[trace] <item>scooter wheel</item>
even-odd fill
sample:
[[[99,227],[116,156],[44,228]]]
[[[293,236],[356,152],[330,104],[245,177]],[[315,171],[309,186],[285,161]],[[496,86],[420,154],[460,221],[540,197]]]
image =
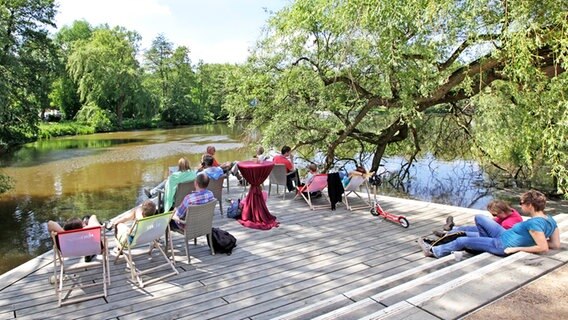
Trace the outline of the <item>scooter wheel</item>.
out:
[[[374,207],[370,209],[370,213],[374,216],[378,216],[379,215],[376,208]]]
[[[407,228],[409,227],[409,223],[407,219],[404,217],[399,217],[398,221],[399,223],[402,227]]]

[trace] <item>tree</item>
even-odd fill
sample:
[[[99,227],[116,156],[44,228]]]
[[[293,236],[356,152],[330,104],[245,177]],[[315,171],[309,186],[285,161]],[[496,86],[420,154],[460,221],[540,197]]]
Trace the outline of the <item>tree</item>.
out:
[[[228,92],[228,87],[233,73],[238,71],[240,66],[228,64],[209,64],[199,63],[197,67],[197,81],[194,99],[198,105],[212,113],[214,118],[219,119],[224,119],[228,116],[222,107],[225,103],[225,98]]]
[[[270,20],[266,34],[258,43],[238,84],[234,88],[225,106],[233,119],[240,116],[253,116],[252,126],[262,127],[264,139],[272,144],[292,144],[299,148],[324,152],[327,170],[333,166],[335,159],[353,155],[347,153],[363,147],[373,155],[371,170],[376,170],[387,147],[392,144],[412,138],[417,150],[420,146],[415,124],[427,110],[438,107],[450,108],[476,97],[495,94],[499,83],[511,83],[524,96],[543,91],[538,88],[555,88],[549,83],[565,71],[568,50],[567,17],[568,3],[561,1],[498,1],[412,0],[389,2],[356,0],[352,1],[298,0],[274,15]],[[562,150],[562,146],[547,137],[547,144],[554,150]],[[550,125],[549,132],[566,131],[566,126]],[[543,103],[538,109],[544,112],[556,106]],[[259,102],[254,108],[248,104],[254,99]],[[560,96],[563,104],[566,96]]]
[[[39,120],[39,113],[50,105],[47,96],[54,68],[55,54],[54,48],[48,34],[47,27],[54,27],[53,21],[55,12],[54,3],[50,0],[5,0],[0,5],[0,124],[0,148],[2,148],[21,143],[27,140],[37,132],[37,124]]]
[[[54,41],[59,51],[59,56],[60,62],[58,70],[58,78],[53,82],[50,97],[51,105],[61,111],[65,119],[73,119],[81,107],[81,103],[77,86],[67,71],[66,68],[68,61],[68,57],[72,52],[74,44],[79,40],[86,41],[91,37],[93,30],[89,23],[83,20],[73,21],[72,26],[64,26],[59,30],[55,36]]]
[[[111,29],[103,27],[94,31],[91,37],[87,40],[80,40],[76,42],[68,59],[68,69],[72,78],[77,84],[80,97],[84,104],[89,104],[97,106],[104,110],[111,110],[117,119],[119,125],[122,121],[124,113],[135,114],[136,110],[135,100],[136,94],[141,88],[141,80],[139,67],[135,57],[137,47],[136,43],[139,38],[137,34],[118,27]]]
[[[196,88],[196,76],[193,70],[189,56],[190,50],[184,46],[174,48],[173,44],[166,39],[164,35],[159,35],[153,42],[151,47],[145,54],[146,62],[145,66],[146,72],[145,85],[155,96],[159,97],[160,105],[160,112],[162,120],[178,125],[181,124],[193,124],[206,122],[211,118],[206,107],[197,103],[194,97]]]

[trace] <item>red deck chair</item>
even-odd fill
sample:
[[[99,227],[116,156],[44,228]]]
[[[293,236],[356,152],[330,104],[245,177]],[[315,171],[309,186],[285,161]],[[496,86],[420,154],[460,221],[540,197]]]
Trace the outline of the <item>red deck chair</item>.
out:
[[[58,306],[107,296],[107,287],[110,283],[110,276],[106,237],[105,239],[102,226],[95,226],[80,229],[65,231],[57,233],[52,233],[54,257],[54,273],[53,278],[49,280],[55,284],[55,291],[58,298]],[[73,276],[66,275],[66,272],[74,270],[84,270],[94,266],[99,267],[102,263],[102,280],[95,279],[93,273],[86,272],[84,276],[78,277],[79,273],[74,273]],[[102,261],[88,262],[80,262],[83,256],[102,255]],[[102,286],[102,293],[93,293],[93,289],[86,289],[95,286]],[[76,291],[82,291],[83,294],[75,296]],[[66,280],[72,282],[72,284],[65,284]]]
[[[322,196],[326,198],[329,203],[329,200],[323,191],[327,186],[328,174],[316,174],[313,178],[309,183],[303,186],[297,187],[297,193],[295,199],[300,195],[308,204],[311,210],[315,210],[315,207],[325,207],[321,205],[316,206],[313,204],[312,193],[317,192],[321,192]],[[324,206],[326,207],[329,205]]]

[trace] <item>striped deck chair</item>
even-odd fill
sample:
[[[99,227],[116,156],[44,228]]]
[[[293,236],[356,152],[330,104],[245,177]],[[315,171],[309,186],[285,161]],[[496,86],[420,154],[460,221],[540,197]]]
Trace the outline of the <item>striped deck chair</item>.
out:
[[[58,298],[58,306],[98,298],[107,297],[107,285],[110,285],[110,278],[107,245],[102,226],[96,226],[79,229],[60,232],[51,234],[53,242],[54,262],[54,272],[53,276],[50,280],[55,286],[55,291]],[[78,270],[85,270],[93,266],[99,267],[102,263],[102,281],[94,278],[92,273],[85,275],[85,281],[80,277],[76,277]],[[94,255],[102,255],[102,261],[78,263],[72,264],[73,258],[80,258]],[[84,289],[95,286],[102,286],[102,293],[86,293],[90,290],[84,290]],[[75,297],[71,297],[75,290],[81,289],[85,294]],[[70,280],[74,283],[69,286],[64,284],[66,280]],[[74,271],[74,276],[70,277],[65,274],[70,271]]]
[[[165,278],[179,273],[175,266],[175,262],[173,255],[173,243],[171,239],[169,225],[172,215],[172,211],[151,216],[136,221],[130,229],[127,237],[127,241],[123,241],[115,260],[115,265],[122,254],[124,256],[131,273],[131,280],[137,282],[142,289],[146,285],[161,280]],[[135,264],[134,260],[133,249],[139,246],[147,245],[150,244],[150,249],[148,253],[150,257],[154,248],[158,249],[160,253],[166,262],[149,268],[142,271],[139,266],[146,262],[141,261]],[[172,272],[157,278],[144,282],[141,276],[159,269],[168,267],[172,269]],[[167,246],[172,253],[172,260],[169,259],[166,253],[161,246],[159,240],[161,237],[166,235],[167,232],[169,241],[165,241]],[[120,243],[118,239],[116,243]]]
[[[315,207],[325,207],[321,205],[316,206],[313,204],[312,193],[321,192],[322,196],[326,198],[328,202],[330,202],[326,195],[323,192],[324,189],[327,188],[327,184],[328,174],[316,174],[313,178],[309,184],[302,186],[297,187],[297,193],[294,199],[300,196],[307,202],[311,210],[315,210]]]
[[[353,176],[350,180],[348,184],[344,187],[343,202],[345,205],[347,210],[351,211],[356,209],[365,208],[371,208],[371,202],[367,176]],[[363,201],[363,204],[358,204],[360,205],[354,206],[349,204],[348,197],[350,194],[354,194]],[[357,192],[361,190],[362,185],[365,189],[367,194],[367,200],[365,201],[362,196]]]

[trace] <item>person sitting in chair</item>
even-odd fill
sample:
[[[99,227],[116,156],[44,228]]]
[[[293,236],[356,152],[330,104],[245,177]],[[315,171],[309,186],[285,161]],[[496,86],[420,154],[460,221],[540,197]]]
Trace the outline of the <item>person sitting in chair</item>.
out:
[[[301,186],[309,185],[312,181],[314,177],[318,174],[317,165],[313,163],[311,163],[308,167],[308,172],[305,177],[303,181],[300,185]],[[310,197],[313,198],[317,198],[322,196],[321,191],[310,192]],[[307,196],[307,192],[303,192],[305,193],[303,194]],[[301,192],[302,188],[300,188]]]
[[[293,191],[295,188],[294,184],[298,185],[299,184],[297,172],[294,167],[293,162],[293,156],[291,153],[291,148],[286,145],[282,147],[280,155],[275,155],[273,158],[273,162],[276,164],[284,164],[286,168],[287,178],[287,187],[288,191]]]
[[[127,241],[130,241],[132,239],[128,239],[130,229],[133,223],[134,222],[143,218],[151,216],[155,214],[157,210],[157,206],[154,202],[150,200],[146,200],[140,205],[110,220],[106,225],[106,229],[112,229],[114,226],[115,232],[115,236],[118,241],[119,246]]]
[[[202,156],[202,169],[200,173],[201,174],[205,174],[210,178],[214,180],[218,180],[224,173],[222,169],[221,168],[217,166],[213,166],[214,158],[207,154]]]
[[[359,165],[358,165],[355,170],[349,172],[342,180],[343,185],[344,187],[348,185],[351,180],[352,177],[355,176],[363,176],[367,175],[367,171],[366,170],[363,166]]]
[[[208,147],[207,145],[206,153],[202,156],[210,155],[213,159],[213,161],[212,166],[216,167],[220,167],[223,171],[224,172],[228,172],[233,167],[234,163],[235,162],[228,161],[221,164],[217,161],[215,157],[216,149],[214,146],[210,145]],[[200,168],[203,169],[203,168],[204,167]]]
[[[170,222],[170,227],[174,230],[185,230],[185,219],[188,207],[192,205],[198,205],[207,203],[215,200],[213,193],[209,190],[207,188],[209,184],[209,179],[208,175],[204,174],[199,174],[195,180],[195,187],[196,191],[192,192],[185,196],[181,204],[175,209]]]
[[[172,195],[172,200],[175,191],[171,189],[179,183],[190,181],[195,179],[196,172],[191,170],[190,162],[187,158],[183,157],[178,160],[178,171],[172,173],[167,179],[163,181],[151,190],[145,188],[144,191],[148,198],[151,198],[155,196],[160,192],[164,192]]]
[[[96,216],[97,215],[90,215],[82,219],[78,218],[71,218],[66,221],[63,225],[63,227],[58,223],[54,221],[50,220],[47,224],[47,228],[50,233],[58,233],[66,231],[81,229],[87,227],[91,227],[100,226],[100,224]],[[97,256],[85,256],[84,258],[85,262],[90,262]]]

